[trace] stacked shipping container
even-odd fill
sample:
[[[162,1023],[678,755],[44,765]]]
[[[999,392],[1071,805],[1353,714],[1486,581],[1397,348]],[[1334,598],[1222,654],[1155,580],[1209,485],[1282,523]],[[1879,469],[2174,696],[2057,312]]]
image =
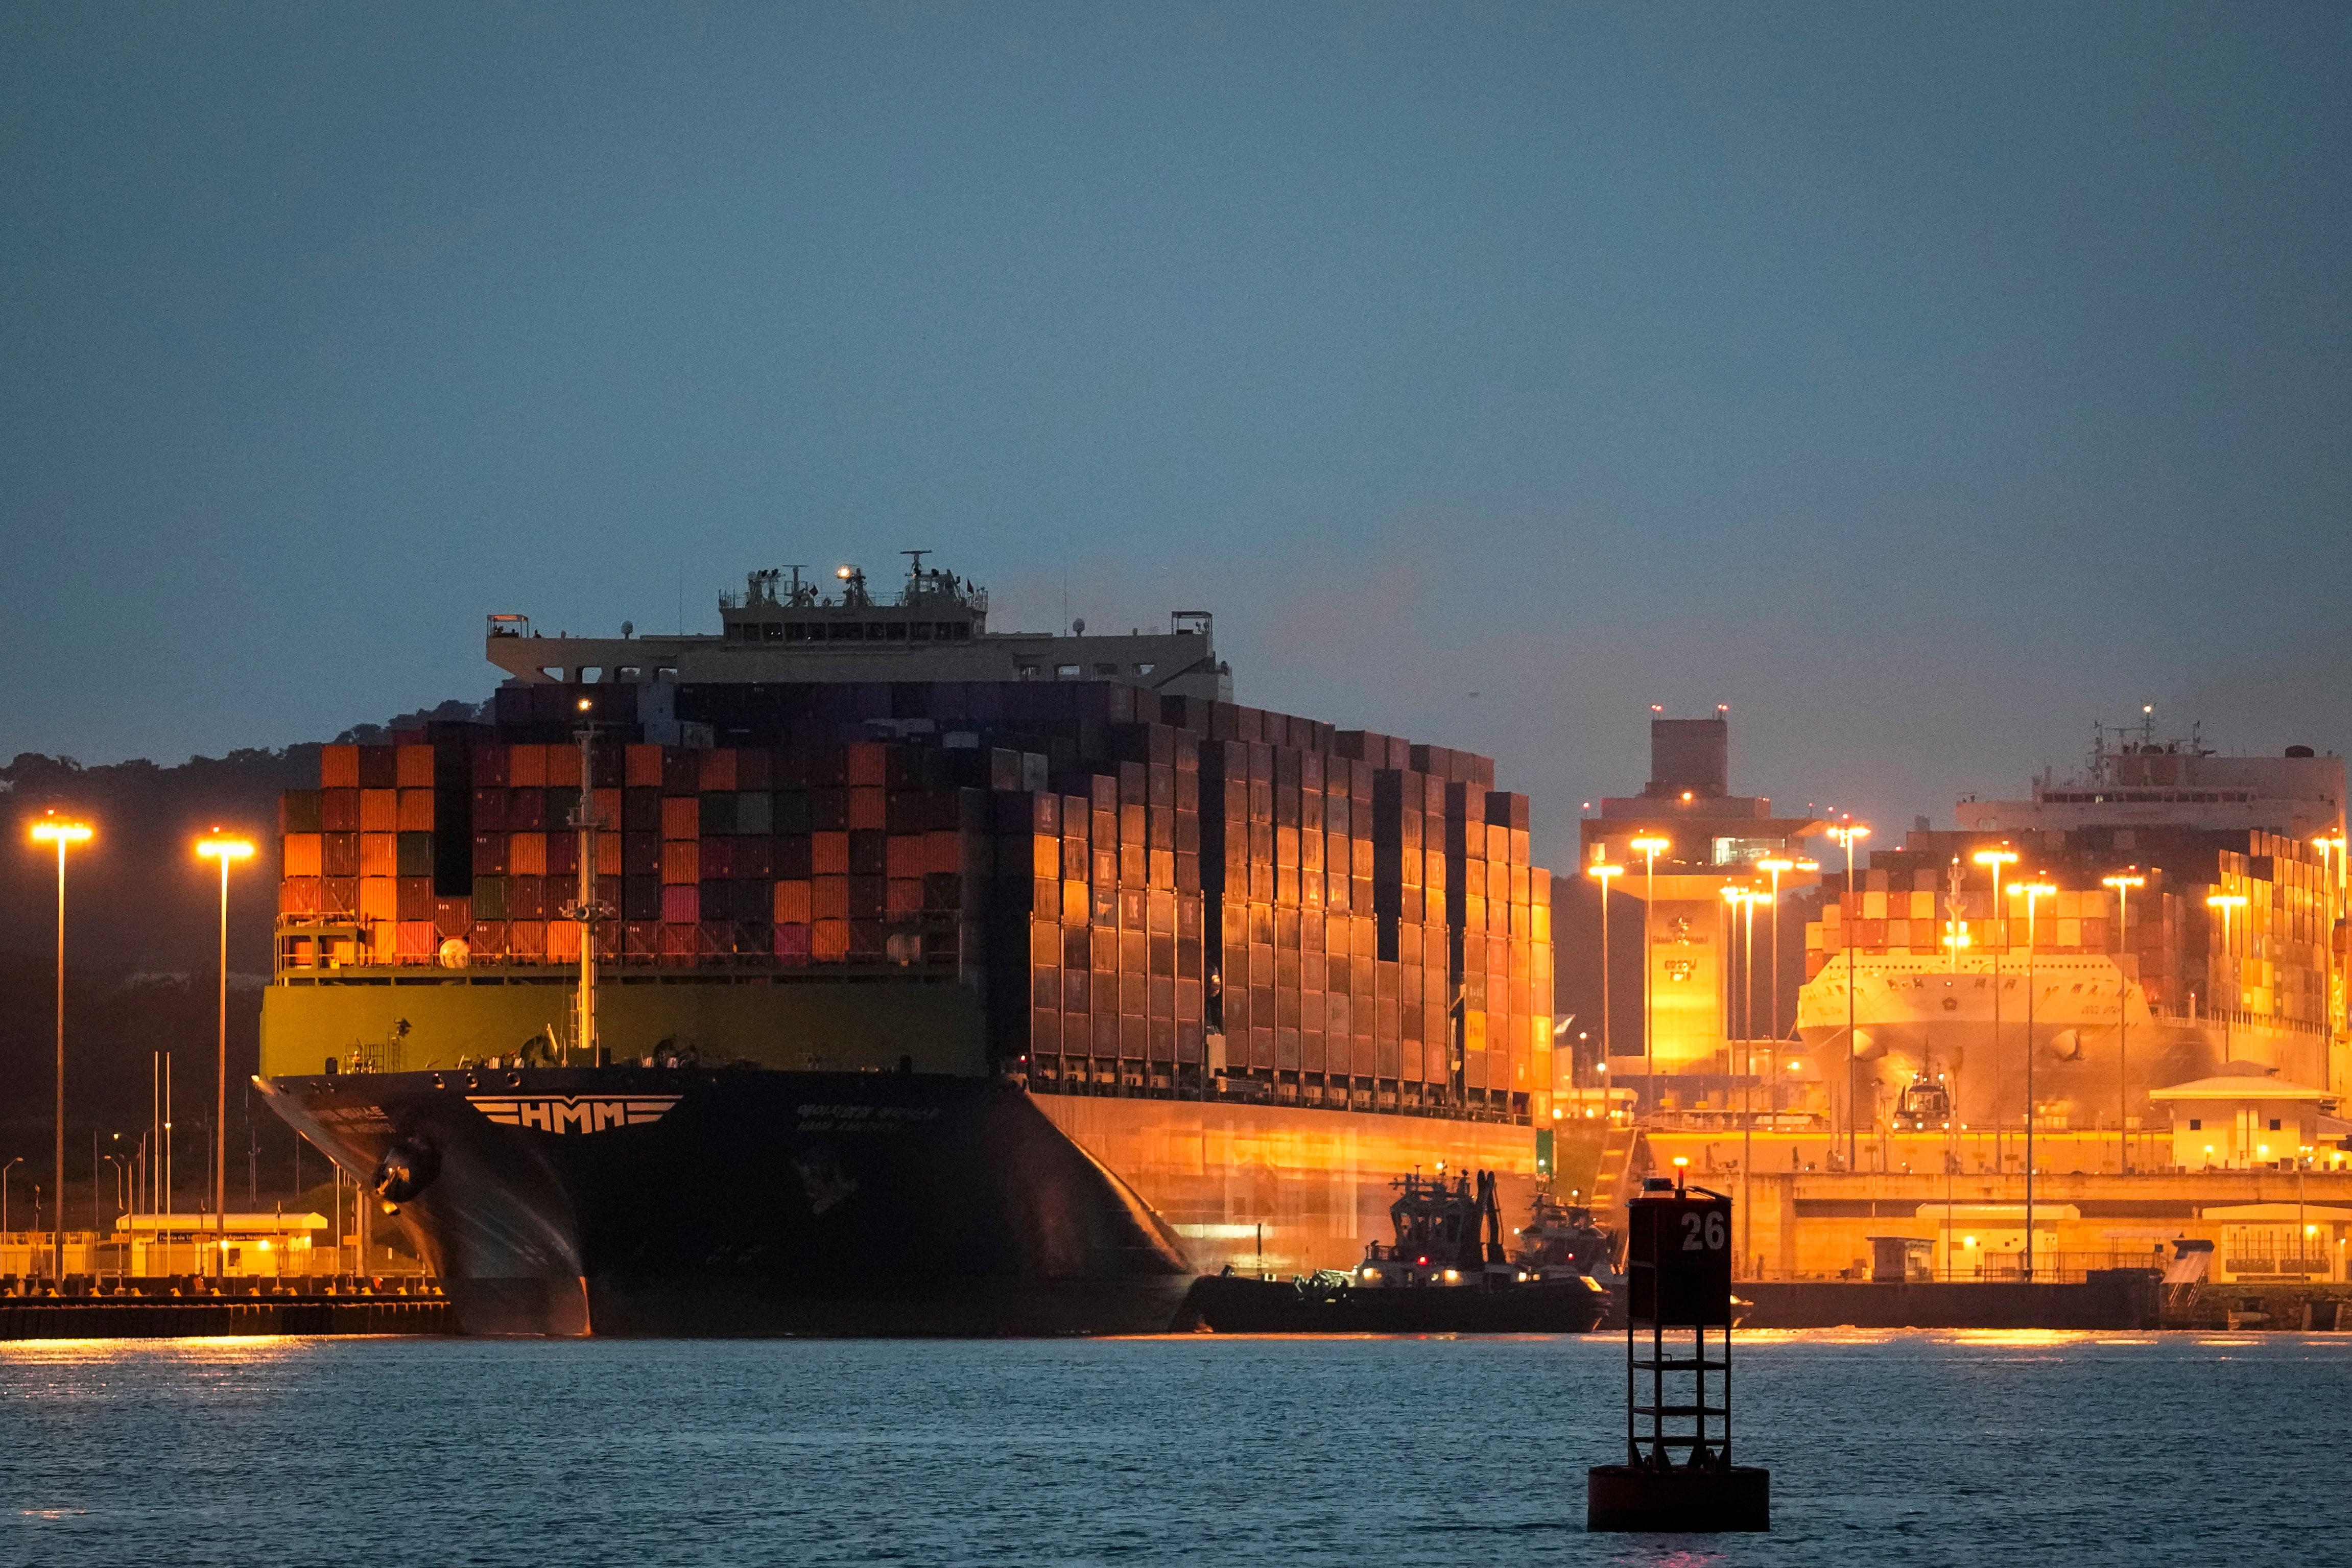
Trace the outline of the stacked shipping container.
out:
[[[919,686],[676,687],[660,700],[675,719],[707,728],[711,746],[644,744],[639,688],[508,688],[495,726],[437,725],[415,744],[326,747],[319,788],[286,795],[280,963],[533,968],[577,962],[575,813],[584,787],[597,816],[603,954],[617,966],[783,976],[867,970],[964,982],[985,991],[995,1050],[1043,1089],[1109,1093],[1182,1089],[1218,1075],[1276,1100],[1524,1115],[1550,1081],[1549,874],[1531,865],[1526,797],[1495,791],[1490,760],[1254,710],[1092,683],[929,683]],[[589,781],[562,727],[584,700],[604,727]]]

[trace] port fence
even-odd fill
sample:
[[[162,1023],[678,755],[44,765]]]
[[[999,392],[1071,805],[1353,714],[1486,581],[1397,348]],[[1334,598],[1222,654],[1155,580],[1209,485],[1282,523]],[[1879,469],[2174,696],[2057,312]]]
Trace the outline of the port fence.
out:
[[[2166,1258],[2149,1250],[2126,1251],[2064,1251],[2037,1254],[2033,1279],[2046,1283],[2083,1283],[2091,1273],[2116,1270],[2161,1271]],[[1938,1268],[1914,1275],[1912,1282],[2011,1284],[2023,1282],[2022,1261],[2002,1258],[1948,1270]],[[1742,1279],[1767,1282],[1871,1281],[1874,1270],[1865,1265],[1833,1270],[1781,1269],[1767,1267],[1749,1269]]]

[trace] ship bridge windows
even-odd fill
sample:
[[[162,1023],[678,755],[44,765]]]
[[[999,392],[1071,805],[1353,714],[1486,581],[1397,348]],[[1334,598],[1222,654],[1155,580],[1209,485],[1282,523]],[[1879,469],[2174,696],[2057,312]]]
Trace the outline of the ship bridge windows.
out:
[[[1153,673],[1156,668],[1155,663],[1149,661],[1136,663],[1134,669],[1134,673],[1139,676],[1148,676]]]
[[[1074,663],[1064,663],[1056,666],[1056,677],[1062,679],[1079,679],[1083,673],[1083,666]]]
[[[1040,666],[1033,663],[1024,663],[1017,667],[1018,678],[1024,680],[1036,679],[1040,674]]]

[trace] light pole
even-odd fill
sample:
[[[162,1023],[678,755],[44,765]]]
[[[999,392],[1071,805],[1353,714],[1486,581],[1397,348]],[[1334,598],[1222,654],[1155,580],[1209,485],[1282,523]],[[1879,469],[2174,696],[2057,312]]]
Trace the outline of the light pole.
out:
[[[1846,1110],[1848,1142],[1845,1168],[1850,1174],[1854,1168],[1856,1155],[1855,1118],[1856,1068],[1857,1063],[1855,966],[1861,901],[1856,898],[1854,920],[1843,922],[1848,957],[1848,983],[1849,1019],[1846,1038],[1848,1052]],[[1843,893],[1854,893],[1854,846],[1858,840],[1869,835],[1869,826],[1850,822],[1829,829],[1830,836],[1840,843],[1844,851],[1846,866]]]
[[[62,1281],[64,1255],[63,1228],[65,1083],[65,914],[67,852],[69,847],[88,842],[92,837],[92,829],[85,823],[58,818],[51,812],[31,825],[30,836],[34,842],[55,844],[57,858],[55,1019],[56,1025],[55,1071],[54,1191],[58,1196],[58,1222],[53,1231],[53,1266],[55,1277]]]
[[[9,1176],[15,1166],[25,1163],[25,1156],[19,1155],[11,1159],[4,1165],[0,1165],[0,1232],[6,1232],[10,1228],[7,1217],[7,1184]]]
[[[1607,863],[1598,854],[1586,868],[1586,874],[1599,882],[1601,889],[1601,912],[1603,1058],[1604,1068],[1612,1054],[1611,1037],[1610,970],[1608,895],[1610,881],[1623,873],[1624,867]],[[1645,1079],[1644,1094],[1649,1087]]]
[[[220,872],[218,954],[216,1105],[215,1121],[214,1200],[215,1239],[215,1278],[226,1277],[226,1125],[227,949],[227,921],[229,874],[232,865],[251,858],[256,850],[252,841],[225,835],[216,825],[210,836],[196,844],[198,857],[217,861]]]
[[[1991,944],[1991,973],[1993,996],[1991,1052],[1995,1076],[1994,1127],[1996,1142],[1996,1163],[2005,1168],[2005,1155],[2002,1150],[2002,1102],[2005,1097],[2005,1066],[2001,1054],[2001,992],[2000,958],[2009,943],[2009,929],[2001,889],[2002,868],[2020,859],[2015,851],[2003,847],[1976,851],[1970,858],[1977,864],[1987,868],[1990,882],[1989,923],[1998,933],[1999,941]]]
[[[1654,863],[1657,854],[1671,847],[1671,840],[1656,835],[1643,835],[1629,840],[1630,847],[1643,854],[1645,861],[1645,889],[1643,917],[1643,1050],[1645,1079],[1654,1076],[1654,955],[1653,931],[1653,913],[1654,903]]]
[[[2102,885],[2116,890],[2118,897],[2118,921],[2116,961],[2118,974],[2118,1109],[2119,1173],[2128,1173],[2127,1089],[2127,1023],[2129,976],[2124,964],[2128,953],[2128,897],[2131,889],[2146,886],[2145,876],[2126,873],[2103,877]]]
[[[2216,893],[2207,896],[2206,904],[2220,910],[2222,918],[2222,957],[2230,977],[2230,1009],[2224,1016],[2224,1037],[2225,1063],[2233,1059],[2233,1016],[2242,1001],[2242,973],[2231,943],[2231,914],[2237,910],[2245,908],[2249,901],[2246,895]]]
[[[2025,1221],[2024,1280],[2030,1284],[2034,1275],[2033,1214],[2035,1107],[2034,1058],[2036,910],[2039,897],[2054,895],[2056,887],[2046,883],[2011,883],[2007,890],[2013,896],[2022,893],[2027,900],[2029,943],[2028,1006],[2026,1053]]]
[[[1752,976],[1753,910],[1756,904],[1764,900],[1764,895],[1753,891],[1739,891],[1736,901],[1744,917],[1743,952],[1740,964],[1746,980],[1741,1033],[1743,1100],[1742,1181],[1742,1205],[1747,1206],[1748,1200],[1748,1173],[1752,1166],[1752,1101],[1753,1072]],[[1751,1258],[1752,1221],[1742,1218],[1742,1247]]]
[[[1798,868],[1798,861],[1784,858],[1769,858],[1757,861],[1758,868],[1769,874],[1770,880],[1769,962],[1768,1033],[1772,1037],[1778,1038],[1778,984],[1780,969],[1778,931],[1779,891],[1781,874]],[[1752,1019],[1748,1032],[1753,1038]]]

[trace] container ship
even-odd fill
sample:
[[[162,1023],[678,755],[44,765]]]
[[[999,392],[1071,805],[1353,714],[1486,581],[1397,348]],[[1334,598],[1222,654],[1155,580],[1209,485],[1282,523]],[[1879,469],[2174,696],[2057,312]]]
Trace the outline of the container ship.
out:
[[[716,635],[541,636],[520,615],[489,617],[485,651],[506,675],[485,722],[430,724],[398,745],[325,747],[318,785],[283,797],[284,872],[257,1079],[274,1110],[363,1183],[441,1278],[468,1332],[1074,1334],[1165,1330],[1197,1274],[1352,1268],[1385,1226],[1396,1177],[1490,1170],[1518,1207],[1550,1164],[1550,877],[1530,862],[1528,799],[1496,788],[1489,758],[1238,705],[1206,612],[1122,635],[990,631],[986,593],[913,553],[901,592],[872,593],[856,567],[812,582],[779,568],[721,597]]]
[[[1940,1121],[1982,1130],[2026,1126],[2026,1050],[2034,1052],[2033,1125],[2052,1131],[2137,1127],[2151,1091],[2219,1075],[2263,1076],[2309,1089],[2352,1093],[2352,1038],[2346,1034],[2344,760],[2296,745],[2275,756],[2222,755],[2191,736],[2159,740],[2151,720],[2122,731],[2100,729],[2074,777],[2039,776],[2026,799],[1958,803],[1958,831],[1913,830],[1900,848],[1874,852],[1853,888],[1832,895],[1806,931],[1809,976],[1796,1015],[1832,1099],[1843,1100],[1852,1042],[1860,1117],[1927,1129]],[[2012,885],[2049,889],[2031,898]]]

